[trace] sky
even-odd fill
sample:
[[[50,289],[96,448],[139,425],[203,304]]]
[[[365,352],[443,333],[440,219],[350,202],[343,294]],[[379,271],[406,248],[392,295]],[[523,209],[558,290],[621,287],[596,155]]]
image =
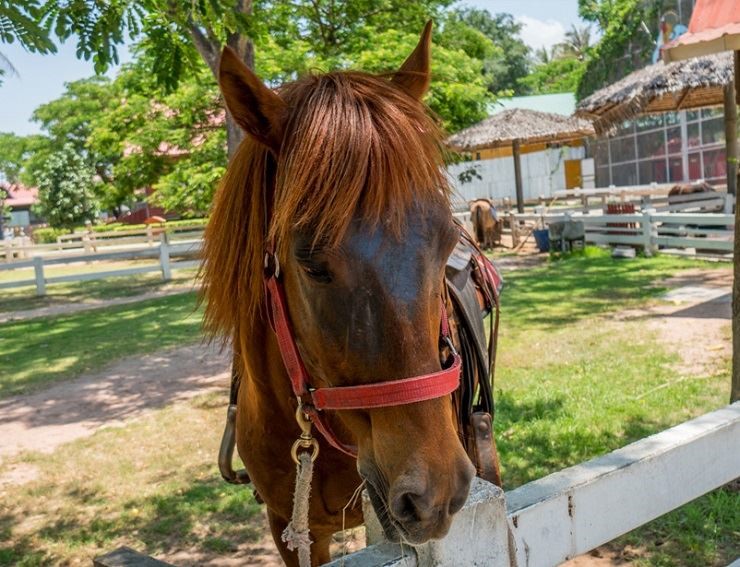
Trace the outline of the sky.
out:
[[[17,43],[9,45],[0,44],[0,50],[12,63],[18,74],[6,74],[0,87],[0,132],[12,132],[23,135],[39,132],[38,125],[30,120],[33,110],[42,104],[59,97],[64,92],[64,83],[94,75],[92,62],[76,59],[74,42],[58,45],[58,52],[53,55],[39,55],[26,52]],[[579,18],[577,12],[577,0],[464,0],[460,4],[486,9],[493,13],[504,12],[512,14],[524,26],[520,35],[531,48],[549,47],[563,40],[565,32],[573,25],[586,25]],[[124,45],[119,52],[121,63],[129,61],[131,56]],[[113,77],[116,70],[112,69],[108,74]]]

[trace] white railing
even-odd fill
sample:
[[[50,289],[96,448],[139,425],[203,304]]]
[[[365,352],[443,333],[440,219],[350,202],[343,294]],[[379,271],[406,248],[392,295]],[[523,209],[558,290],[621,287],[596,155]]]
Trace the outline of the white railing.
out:
[[[457,514],[447,537],[415,548],[384,542],[381,528],[371,506],[366,502],[364,508],[369,547],[328,564],[332,567],[404,567],[442,565],[485,565],[491,567],[553,567],[577,555],[583,554],[740,477],[740,401],[626,446],[606,455],[555,473],[506,493],[484,481],[476,479],[465,507]]]
[[[510,218],[514,246],[518,244],[525,233],[520,223],[538,223],[546,225],[553,222],[569,219],[584,222],[586,242],[602,245],[618,245],[641,246],[648,255],[662,248],[694,249],[728,253],[733,253],[734,223],[734,215],[718,213],[660,213],[649,210],[641,213],[609,215],[576,213],[572,214],[552,213],[542,215],[511,213]]]
[[[45,296],[47,284],[94,280],[112,277],[157,272],[161,272],[163,281],[169,281],[172,277],[172,270],[198,267],[200,260],[187,259],[172,261],[173,256],[191,258],[200,252],[202,239],[180,240],[171,243],[168,233],[161,233],[158,238],[159,243],[157,246],[115,251],[96,252],[88,254],[58,257],[50,257],[38,255],[28,259],[0,265],[0,271],[4,271],[33,268],[35,277],[31,279],[0,282],[0,289],[6,289],[31,286],[36,286],[36,295]],[[74,264],[95,261],[126,260],[137,260],[140,259],[157,259],[156,263],[112,270],[90,272],[47,277],[44,267]]]

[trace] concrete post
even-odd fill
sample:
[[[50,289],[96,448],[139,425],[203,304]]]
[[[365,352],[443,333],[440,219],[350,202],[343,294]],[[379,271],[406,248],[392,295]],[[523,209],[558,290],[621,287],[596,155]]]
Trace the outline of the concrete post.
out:
[[[166,231],[160,234],[160,261],[163,281],[169,281],[172,279],[171,272],[168,237]]]
[[[645,255],[649,257],[657,250],[657,245],[654,240],[654,236],[657,236],[657,227],[653,227],[651,216],[655,213],[655,209],[647,209],[642,212],[643,219],[641,222],[641,227],[644,251]]]
[[[509,216],[509,220],[511,229],[512,239],[512,247],[517,247],[520,241],[519,238],[519,228],[517,219],[513,211]]]
[[[33,259],[33,263],[35,276],[36,294],[38,296],[46,296],[45,280],[44,276],[43,259],[41,256],[35,256]]]
[[[515,564],[516,551],[510,535],[504,492],[492,484],[477,478],[473,481],[467,503],[454,519],[448,535],[443,539],[413,547],[406,545],[402,546],[383,542],[382,529],[368,498],[363,498],[363,509],[369,546],[362,551],[331,562],[325,567],[375,567],[379,566],[394,567],[464,565],[494,567],[510,567]]]

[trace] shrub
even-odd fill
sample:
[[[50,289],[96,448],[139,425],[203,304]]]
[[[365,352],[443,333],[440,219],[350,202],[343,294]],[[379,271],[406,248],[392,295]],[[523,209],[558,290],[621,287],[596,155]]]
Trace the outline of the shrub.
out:
[[[58,236],[69,233],[67,230],[49,227],[45,227],[43,228],[38,228],[34,229],[31,236],[34,243],[38,244],[55,243]]]

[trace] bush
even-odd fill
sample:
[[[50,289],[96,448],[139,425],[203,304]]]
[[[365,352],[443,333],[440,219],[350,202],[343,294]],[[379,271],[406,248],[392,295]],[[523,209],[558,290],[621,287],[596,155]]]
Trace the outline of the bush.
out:
[[[49,227],[39,228],[34,229],[31,236],[34,243],[38,244],[55,243],[58,236],[60,236],[69,232],[68,230]]]

